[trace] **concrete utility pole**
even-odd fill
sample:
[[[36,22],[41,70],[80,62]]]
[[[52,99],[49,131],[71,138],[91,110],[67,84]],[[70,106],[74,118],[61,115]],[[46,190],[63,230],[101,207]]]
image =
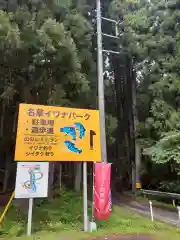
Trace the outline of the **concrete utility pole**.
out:
[[[119,39],[118,24],[120,23],[112,19],[106,18],[101,16],[101,4],[100,0],[96,0],[97,20],[97,44],[98,64],[98,103],[100,115],[100,128],[101,148],[101,158],[103,162],[107,162],[107,154],[106,141],[105,120],[105,114],[104,93],[104,87],[103,66],[103,54],[104,52],[110,54],[118,54],[119,56],[120,52],[119,51],[115,51],[102,49],[102,37],[106,37],[115,39]],[[137,188],[141,188],[140,179],[139,180],[140,172],[140,150],[138,145],[136,143],[136,147],[135,154],[136,154],[135,161],[135,166],[132,166],[132,177],[133,181],[134,183],[135,177],[137,182],[135,187],[135,184],[132,184],[134,189],[137,187]],[[102,31],[101,22],[102,20],[110,22],[115,25],[115,36],[110,34],[103,33]],[[135,100],[136,96],[133,96],[133,105]],[[131,93],[134,94],[135,92]]]
[[[103,61],[102,42],[102,37],[101,18],[101,5],[100,0],[97,0],[96,5],[97,3],[97,43],[98,61],[98,104],[100,116],[100,130],[101,148],[101,159],[103,162],[107,162],[107,154],[106,139],[105,120],[105,113],[104,94],[104,86],[103,67]]]
[[[114,20],[107,18],[101,16],[101,4],[100,0],[96,0],[97,20],[97,46],[98,66],[98,104],[100,115],[100,129],[101,149],[101,157],[102,161],[106,163],[107,161],[107,155],[106,138],[105,119],[105,115],[104,86],[103,67],[103,52],[115,54],[119,54],[121,52],[118,52],[110,50],[103,50],[102,47],[102,36],[112,38],[114,38],[118,39],[118,27],[117,29],[118,22]],[[104,20],[111,22],[116,25],[115,26],[115,30],[116,36],[110,35],[111,34],[102,33],[101,21]]]

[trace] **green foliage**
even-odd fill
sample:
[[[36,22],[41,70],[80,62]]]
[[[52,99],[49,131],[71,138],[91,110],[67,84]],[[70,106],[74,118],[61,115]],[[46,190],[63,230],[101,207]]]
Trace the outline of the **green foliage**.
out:
[[[18,236],[24,234],[24,229],[27,223],[26,222],[26,218],[15,205],[12,205],[9,209],[6,216],[5,216],[4,220],[1,225],[0,230],[0,235],[3,236],[9,235],[10,236]]]
[[[15,11],[10,13],[4,11],[0,11],[0,51],[1,55],[0,64],[0,69],[1,73],[0,80],[0,99],[6,105],[12,106],[12,116],[18,112],[18,107],[20,102],[71,107],[88,108],[96,108],[96,86],[92,85],[96,79],[96,66],[91,52],[92,46],[92,27],[91,22],[84,17],[82,12],[77,11],[76,5],[74,1],[58,1],[40,0],[30,1],[20,0]],[[9,116],[5,116],[4,122],[6,125]],[[16,132],[11,133],[7,137],[11,138]],[[9,128],[13,128],[12,124],[8,124]],[[16,105],[16,110],[13,109]]]
[[[167,132],[156,144],[149,148],[144,149],[144,154],[149,155],[154,162],[159,163],[165,163],[169,162],[173,160],[178,163],[180,163],[180,140],[180,133],[175,131],[173,132]]]
[[[3,87],[12,84],[17,94],[22,97],[26,88],[33,92],[34,97],[38,95],[38,103],[45,104],[49,103],[54,105],[65,104],[71,105],[71,102],[75,103],[80,97],[82,93],[89,91],[89,82],[86,75],[92,61],[92,57],[89,50],[91,42],[91,26],[80,13],[75,13],[69,14],[72,8],[70,2],[66,6],[68,10],[67,14],[60,19],[56,20],[56,15],[51,8],[47,8],[43,3],[33,5],[37,12],[32,12],[29,8],[29,6],[23,5],[18,8],[15,13],[10,13],[0,12],[1,25],[0,32],[0,48],[3,58],[1,58],[1,77],[0,82]],[[82,59],[82,53],[79,51],[82,45],[86,50],[86,58]],[[56,96],[60,90],[62,93],[58,99]],[[70,26],[70,21],[75,23],[74,27]],[[85,61],[88,69],[84,69]],[[6,64],[10,71],[6,71]]]
[[[108,144],[110,145],[115,142],[115,137],[113,136],[115,132],[117,129],[117,119],[114,117],[110,115],[107,115],[106,118],[106,135],[108,140]]]
[[[134,66],[137,71],[137,78],[138,82],[137,93],[137,105],[139,109],[139,120],[141,122],[137,128],[139,137],[141,138],[140,142],[143,142],[144,153],[151,157],[152,160],[158,163],[165,163],[173,160],[179,163],[178,145],[179,133],[178,135],[180,118],[178,106],[178,98],[180,91],[180,81],[178,69],[174,67],[179,56],[179,45],[180,45],[177,19],[178,13],[177,5],[173,0],[169,0],[166,5],[164,1],[158,2],[154,0],[150,2],[138,1],[131,2],[127,1],[121,1],[115,0],[112,4],[112,9],[114,10],[115,16],[121,16],[122,20],[119,27],[121,38],[126,44],[126,48],[134,59]]]
[[[168,192],[179,193],[180,193],[180,181],[178,180],[176,181],[165,181],[161,182],[159,189],[162,191]]]
[[[83,220],[83,205],[82,196],[69,190],[62,188],[60,191],[56,188],[56,195],[54,199],[50,200],[36,200],[33,209],[33,220],[32,224],[33,232],[47,230],[52,232],[70,229],[73,230],[80,230],[82,226]],[[7,214],[1,227],[0,232],[1,236],[7,235],[10,236],[19,236],[26,233],[25,232],[27,221],[27,217],[17,206],[13,204],[10,208]]]
[[[147,165],[147,173],[150,167],[147,163],[147,159],[152,161],[154,174],[149,175],[150,181],[154,187],[153,182],[157,182],[171,178],[172,180],[178,178],[179,171],[175,166],[179,164],[180,160],[179,150],[180,110],[179,112],[180,104],[180,74],[180,58],[179,9],[179,0],[170,0],[166,1],[162,0],[143,1],[113,0],[110,5],[110,13],[111,17],[119,22],[118,28],[119,32],[119,46],[121,54],[126,54],[133,59],[133,68],[136,74],[137,86],[136,90],[138,123],[136,127],[137,133],[136,132],[137,139],[143,150],[143,154],[142,161]],[[162,175],[160,180],[155,169],[159,169],[158,164],[162,164]],[[171,164],[173,167],[173,172],[169,169]]]

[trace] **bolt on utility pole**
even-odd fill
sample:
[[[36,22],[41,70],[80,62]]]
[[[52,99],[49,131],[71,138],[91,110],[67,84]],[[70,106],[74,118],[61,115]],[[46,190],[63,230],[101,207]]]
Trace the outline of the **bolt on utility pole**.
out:
[[[101,148],[101,157],[102,161],[106,163],[107,161],[107,155],[106,138],[105,121],[105,117],[104,90],[104,86],[103,67],[103,60],[102,41],[102,36],[101,17],[101,5],[100,0],[98,0],[96,1],[97,7],[97,43],[98,61],[98,104],[100,116],[100,130]]]

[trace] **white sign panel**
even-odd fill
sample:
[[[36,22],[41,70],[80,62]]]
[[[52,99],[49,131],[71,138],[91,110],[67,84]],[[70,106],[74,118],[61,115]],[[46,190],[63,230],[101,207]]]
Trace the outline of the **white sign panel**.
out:
[[[38,198],[47,197],[48,189],[48,183],[49,163],[47,162],[18,162],[17,166],[16,181],[15,194],[15,198]]]

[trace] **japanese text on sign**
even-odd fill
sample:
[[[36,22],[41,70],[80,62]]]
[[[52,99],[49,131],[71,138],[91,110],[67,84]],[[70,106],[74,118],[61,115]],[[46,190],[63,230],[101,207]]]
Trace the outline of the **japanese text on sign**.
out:
[[[85,120],[89,120],[90,116],[90,114],[89,113],[85,113],[81,115],[82,114],[78,114],[74,111],[44,111],[43,109],[39,108],[35,110],[36,109],[30,108],[27,110],[27,114],[32,117],[46,117],[44,116],[48,117],[61,118],[74,119],[81,118]]]

